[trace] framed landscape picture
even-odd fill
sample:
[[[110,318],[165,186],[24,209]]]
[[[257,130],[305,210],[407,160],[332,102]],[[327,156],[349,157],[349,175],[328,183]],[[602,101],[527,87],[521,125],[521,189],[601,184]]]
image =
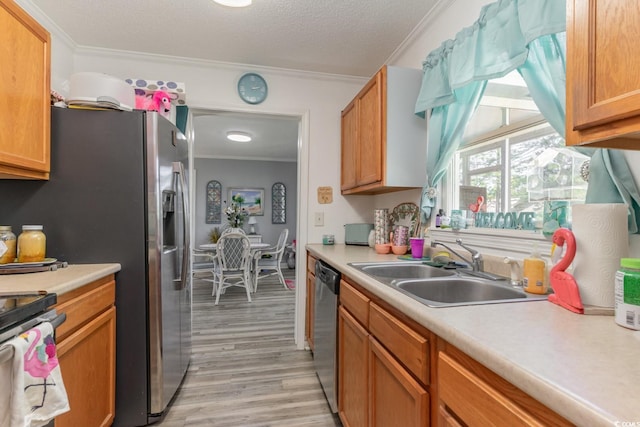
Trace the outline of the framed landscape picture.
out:
[[[260,216],[264,215],[264,189],[256,188],[229,188],[228,193],[229,201],[238,203],[240,207],[245,209],[250,215]]]

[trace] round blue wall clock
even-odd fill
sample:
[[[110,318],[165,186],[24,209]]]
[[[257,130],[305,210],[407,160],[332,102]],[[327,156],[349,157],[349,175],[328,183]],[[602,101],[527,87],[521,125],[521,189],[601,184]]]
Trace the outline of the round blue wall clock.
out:
[[[268,92],[267,84],[264,78],[258,74],[254,73],[246,73],[238,80],[238,94],[243,101],[250,104],[258,104],[262,102],[266,99]]]

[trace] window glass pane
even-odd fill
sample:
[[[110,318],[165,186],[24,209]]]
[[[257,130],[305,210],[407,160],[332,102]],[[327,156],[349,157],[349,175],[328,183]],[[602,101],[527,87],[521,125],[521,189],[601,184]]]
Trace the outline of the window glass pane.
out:
[[[493,171],[475,175],[470,177],[470,184],[475,187],[481,187],[486,189],[485,208],[487,212],[501,212],[502,198],[501,171]],[[460,209],[469,209],[465,206],[461,206]]]
[[[479,195],[486,192],[484,209],[488,212],[515,211],[533,211],[538,219],[542,219],[544,200],[566,200],[573,204],[583,202],[586,194],[587,183],[580,177],[580,167],[588,158],[565,146],[564,139],[548,128],[545,130],[537,130],[493,143],[483,150],[482,145],[458,151],[461,167],[457,173],[459,189],[465,186],[477,187]],[[508,151],[504,172],[500,166],[501,156],[501,148],[495,148],[496,144],[505,147]],[[468,209],[468,206],[455,206],[452,208]],[[461,199],[460,205],[467,204]],[[475,200],[476,195],[470,198]]]
[[[489,212],[535,212],[535,220],[542,220],[544,202],[553,200],[584,203],[587,185],[580,175],[580,168],[588,158],[565,146],[565,140],[552,129],[542,116],[530,96],[528,88],[517,72],[513,72],[502,78],[490,80],[477,110],[465,130],[463,142],[455,160],[451,176],[457,182],[446,184],[453,201],[444,209],[478,209]],[[485,203],[478,206],[479,196],[484,197]]]
[[[494,150],[483,151],[469,156],[468,161],[468,169],[471,171],[497,166],[497,165],[501,164],[500,153],[500,149],[492,149]]]

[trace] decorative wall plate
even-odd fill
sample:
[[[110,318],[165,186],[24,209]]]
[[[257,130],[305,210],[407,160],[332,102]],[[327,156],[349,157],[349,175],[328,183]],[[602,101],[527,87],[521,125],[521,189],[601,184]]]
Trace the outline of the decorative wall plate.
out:
[[[416,204],[409,202],[406,203],[402,203],[393,208],[389,215],[389,219],[391,230],[391,232],[396,225],[403,225],[409,228],[409,237],[415,237],[419,231],[420,223],[420,212],[419,208]]]

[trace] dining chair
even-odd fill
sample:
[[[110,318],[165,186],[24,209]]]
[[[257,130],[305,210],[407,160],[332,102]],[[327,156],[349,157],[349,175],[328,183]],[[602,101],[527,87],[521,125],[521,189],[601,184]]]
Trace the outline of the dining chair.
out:
[[[230,232],[221,236],[217,243],[215,268],[218,275],[217,286],[214,286],[212,293],[216,297],[215,304],[217,305],[221,295],[227,288],[235,286],[245,288],[248,301],[251,302],[252,276],[251,278],[252,255],[250,245],[250,241],[244,233]]]
[[[214,291],[219,277],[217,268],[215,268],[216,264],[216,260],[215,251],[198,249],[193,249],[192,252],[193,257],[192,270],[192,276],[195,277],[197,273],[210,273],[212,277],[205,276],[197,278],[204,281],[212,282]]]
[[[227,227],[229,228],[226,228],[222,231],[221,236],[230,233],[237,233],[246,234],[246,232],[241,228],[231,227]]]
[[[259,279],[275,275],[277,275],[279,280],[287,290],[288,289],[281,268],[282,260],[287,241],[289,231],[285,228],[280,234],[278,241],[275,247],[271,247],[264,249],[255,251],[254,258],[254,292],[257,291],[258,281]]]

